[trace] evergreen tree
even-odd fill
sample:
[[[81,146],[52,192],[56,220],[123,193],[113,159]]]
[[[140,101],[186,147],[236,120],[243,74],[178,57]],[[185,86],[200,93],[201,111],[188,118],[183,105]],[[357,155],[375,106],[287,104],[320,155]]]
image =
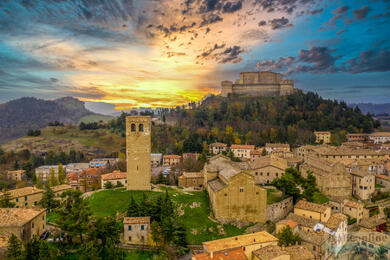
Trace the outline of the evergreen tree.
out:
[[[45,241],[39,241],[39,260],[48,260],[52,259],[50,250],[47,242]]]
[[[65,177],[65,172],[62,164],[60,163],[58,166],[58,180],[59,184],[63,184],[65,183],[66,175]]]
[[[17,159],[14,163],[14,167],[13,165],[14,170],[18,170],[20,167],[18,162]]]
[[[6,190],[5,191],[4,189],[3,194],[0,198],[0,208],[13,208],[15,205],[16,204],[11,201],[11,197],[10,193]]]
[[[142,195],[142,199],[140,203],[139,204],[138,211],[138,215],[141,216],[150,216],[150,204],[146,197],[146,195],[144,192]]]
[[[28,241],[25,245],[24,256],[25,259],[33,260],[37,260],[39,259],[40,251],[39,253],[40,245],[40,241],[38,240],[37,239],[35,235],[32,240]]]
[[[307,199],[308,201],[313,202],[313,197],[315,193],[316,192],[318,191],[316,183],[316,178],[313,174],[312,172],[308,172],[308,173],[307,177],[303,186],[304,190],[303,193],[303,197]]]
[[[139,213],[139,206],[136,201],[135,201],[133,196],[131,194],[130,202],[127,209],[127,213],[126,216],[129,217],[136,217],[140,216]]]
[[[22,244],[20,240],[13,234],[12,234],[8,241],[7,254],[7,259],[16,260],[22,259]]]
[[[50,174],[49,185],[50,187],[58,185],[58,183],[57,178],[56,178],[54,169],[52,169],[54,168],[50,169]]]
[[[290,226],[286,226],[280,231],[276,234],[276,236],[279,240],[279,245],[288,246],[296,245],[297,244],[301,244],[302,241],[298,234],[293,234],[292,230],[291,230]]]
[[[109,181],[107,181],[106,183],[105,181],[104,188],[107,189],[111,189],[115,186]]]
[[[55,199],[55,195],[53,191],[48,184],[45,187],[45,191],[40,202],[40,205],[48,210],[48,212],[52,212],[51,211],[59,206],[59,201]]]

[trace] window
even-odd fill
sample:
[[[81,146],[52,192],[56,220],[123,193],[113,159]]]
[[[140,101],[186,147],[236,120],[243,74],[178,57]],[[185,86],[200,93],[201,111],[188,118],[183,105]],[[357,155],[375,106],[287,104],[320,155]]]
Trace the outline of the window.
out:
[[[25,201],[27,201],[27,196],[25,196]]]
[[[258,176],[258,172],[256,172],[255,175]]]
[[[128,240],[131,241],[131,236],[130,237],[129,235]]]
[[[45,218],[44,214],[42,217],[42,220],[46,219]]]
[[[313,246],[313,251],[316,251],[316,246]]]
[[[129,232],[130,231],[132,230],[132,226],[130,224],[128,227]],[[131,240],[130,238],[129,240]]]
[[[37,205],[37,201],[35,201],[34,204],[35,207]]]
[[[144,125],[143,124],[139,124],[139,132],[143,132],[144,130]]]
[[[278,173],[276,173],[276,177],[278,177]]]
[[[240,188],[240,192],[243,192],[244,190],[241,186]]]
[[[18,202],[18,198],[16,198],[16,202]]]
[[[26,202],[25,205],[26,206],[29,204]]]
[[[131,124],[131,132],[135,132],[136,130],[136,125],[135,124]]]
[[[34,228],[34,223],[32,223],[32,228]]]
[[[141,225],[141,230],[144,230],[144,225]]]
[[[227,194],[227,193],[225,193],[224,195],[226,198]]]
[[[267,172],[267,176],[269,176],[269,172]]]

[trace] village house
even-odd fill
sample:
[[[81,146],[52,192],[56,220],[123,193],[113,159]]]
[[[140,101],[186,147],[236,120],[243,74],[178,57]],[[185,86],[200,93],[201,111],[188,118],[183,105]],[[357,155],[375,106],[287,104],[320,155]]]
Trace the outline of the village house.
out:
[[[259,249],[252,252],[252,259],[255,260],[315,260],[314,255],[306,247],[299,245],[287,246],[289,247],[274,245],[263,247]]]
[[[352,182],[352,194],[359,199],[363,200],[367,200],[371,198],[371,196],[375,191],[375,176],[371,173],[360,168],[355,168],[351,170]]]
[[[294,209],[294,214],[307,218],[313,219],[316,220],[326,223],[329,219],[331,215],[331,208],[320,204],[309,202],[305,200],[300,200],[295,204]]]
[[[76,189],[77,189],[84,193],[84,192],[91,191],[98,189],[101,187],[100,181],[102,181],[100,177],[104,169],[90,168],[77,175],[77,185]]]
[[[110,168],[110,167],[115,165],[119,160],[118,158],[99,158],[97,159],[92,159],[89,163],[89,168],[93,168],[100,169]]]
[[[211,259],[215,259],[214,256],[221,252],[224,252],[228,250],[237,249],[241,248],[245,254],[247,259],[252,259],[252,252],[261,248],[272,245],[277,245],[278,239],[272,235],[267,232],[263,231],[262,232],[258,232],[231,237],[224,238],[216,240],[201,243],[203,244],[204,254],[208,254]],[[196,260],[205,259],[209,258],[196,258],[198,255],[194,255]],[[229,259],[235,259],[233,258],[226,258]]]
[[[67,173],[72,172],[81,173],[83,171],[88,169],[89,167],[89,163],[70,163],[64,166],[63,166],[66,172]]]
[[[239,248],[238,248],[223,250],[219,252],[213,253],[212,256],[208,253],[200,253],[193,255],[191,259],[194,260],[211,260],[215,259],[222,260],[248,260],[248,259],[242,247],[241,247]]]
[[[290,146],[289,144],[275,143],[266,143],[265,148],[267,154],[271,154],[277,152],[289,152],[290,150]]]
[[[330,244],[331,236],[327,233],[323,231],[316,231],[312,229],[298,229],[293,233],[298,235],[302,240],[302,244],[301,245],[307,248],[315,257],[315,259],[322,260],[324,260],[331,259],[332,253],[329,246],[328,245]]]
[[[380,215],[376,215],[368,218],[363,218],[359,224],[360,230],[360,231],[365,232],[384,232],[386,229],[386,222],[387,224],[386,218]]]
[[[150,217],[125,217],[123,221],[124,227],[124,236],[123,236],[125,243],[137,245],[149,245],[150,243]]]
[[[332,163],[326,160],[316,157],[312,156],[308,156],[302,165],[300,165],[300,170],[303,176],[307,178],[308,172],[312,172],[316,178],[317,186],[321,193],[328,197],[332,199],[345,199],[349,198],[352,194],[352,182],[350,173],[348,173],[344,165],[340,163]]]
[[[67,191],[72,189],[71,185],[67,184],[62,184],[60,185],[52,186],[51,188],[55,196],[55,199],[62,200],[62,194]]]
[[[101,180],[101,188],[104,189],[106,183],[109,182],[114,186],[122,184],[123,188],[127,186],[127,173],[125,172],[121,172],[116,170],[111,173],[103,174],[100,176]]]
[[[375,175],[379,174],[383,174],[387,172],[385,167],[386,161],[382,159],[367,159],[365,160],[357,160],[347,165],[346,166],[349,171],[353,170],[353,169],[357,168],[361,170],[364,170],[371,173]]]
[[[151,166],[153,167],[157,167],[161,165],[163,156],[161,153],[151,153]]]
[[[16,182],[22,181],[25,175],[26,171],[24,170],[14,170],[12,171],[7,171],[6,174],[6,178],[11,180],[18,181]]]
[[[39,238],[42,233],[46,231],[46,209],[38,208],[0,208],[0,233],[9,237],[13,234],[17,237],[24,242],[30,241],[34,235]]]
[[[348,142],[365,142],[367,139],[368,135],[364,133],[349,133],[348,132],[347,137]]]
[[[194,160],[198,160],[199,157],[199,153],[183,153],[182,155],[183,161],[189,159]]]
[[[298,223],[291,219],[286,219],[288,218],[281,220],[276,223],[275,226],[275,233],[277,234],[285,228],[285,227],[289,226],[293,232],[298,227]]]
[[[325,227],[331,231],[326,231],[332,235],[331,243],[332,251],[337,255],[342,248],[346,243],[347,242],[348,230],[347,216],[343,214],[339,213],[337,213],[332,215],[326,223]]]
[[[262,157],[264,148],[257,148],[256,150],[252,150],[250,153],[250,161],[252,162],[261,157]]]
[[[225,152],[227,152],[227,144],[221,143],[213,143],[209,145],[209,151],[210,153],[215,155]]]
[[[181,160],[181,156],[177,155],[164,155],[163,158],[163,166],[176,166],[180,164]]]
[[[221,221],[227,221],[266,222],[266,207],[267,195],[266,190],[255,183],[254,177],[248,170],[250,164],[243,162],[233,162],[227,157],[222,155],[218,155],[211,158],[205,165],[203,170],[204,178],[204,185],[209,195],[211,210],[215,218]]]
[[[37,167],[35,170],[35,174],[37,178],[41,178],[43,182],[44,183],[45,183],[50,179],[50,175],[53,170],[55,178],[58,178],[58,172],[59,166],[57,165],[42,165],[44,166]],[[64,172],[65,174],[66,169],[63,165]]]
[[[343,213],[344,200],[345,202],[346,200],[347,199],[338,198],[336,199],[330,199],[327,203],[323,204],[323,205],[331,207],[331,212],[332,214],[339,213]]]
[[[390,189],[390,176],[386,175],[379,174],[381,175],[375,175],[375,180],[376,184],[384,186],[385,190],[389,191]]]
[[[374,143],[375,144],[379,144],[386,143],[390,142],[390,132],[375,132],[368,135],[368,139]]]
[[[255,150],[255,146],[253,145],[244,145],[232,144],[230,147],[230,151],[232,152],[234,157],[241,158],[250,159],[251,157],[251,151]]]
[[[77,190],[79,189],[78,176],[82,173],[70,172],[66,175],[67,182],[72,188],[73,190]]]
[[[327,144],[331,142],[331,132],[327,131],[315,131],[314,134],[316,138],[316,143],[322,143]]]
[[[199,189],[203,188],[204,181],[204,177],[202,172],[183,172],[183,173],[178,179],[178,186],[185,188],[195,188]]]
[[[343,209],[343,213],[353,219],[356,219],[357,223],[359,224],[363,217],[363,212],[364,206],[362,203],[350,200],[346,200],[344,203]]]
[[[22,188],[6,191],[10,194],[11,202],[15,203],[15,207],[18,208],[30,207],[37,206],[41,199],[44,191],[40,189],[33,187],[26,187]],[[4,194],[0,193],[0,196]]]
[[[279,178],[283,175],[288,167],[287,160],[279,157],[273,154],[265,156],[258,159],[251,163],[251,173],[255,178],[255,184],[267,184],[271,183],[274,179]]]

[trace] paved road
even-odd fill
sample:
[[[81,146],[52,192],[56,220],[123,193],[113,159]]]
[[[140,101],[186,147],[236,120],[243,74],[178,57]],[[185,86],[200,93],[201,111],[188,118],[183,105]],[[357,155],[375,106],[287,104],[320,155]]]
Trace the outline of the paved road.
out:
[[[161,172],[165,170],[166,169],[170,168],[170,166],[160,166],[156,167],[153,167],[151,170],[151,176],[152,180],[153,178],[157,178]]]

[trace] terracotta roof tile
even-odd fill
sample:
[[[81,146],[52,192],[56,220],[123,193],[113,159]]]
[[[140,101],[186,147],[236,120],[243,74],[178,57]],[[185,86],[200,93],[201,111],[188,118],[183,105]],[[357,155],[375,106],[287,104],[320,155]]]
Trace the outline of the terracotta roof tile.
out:
[[[55,192],[63,191],[65,190],[72,189],[72,187],[70,185],[66,184],[61,184],[63,185],[59,185],[51,187],[52,191]]]
[[[197,254],[193,256],[193,259],[198,260],[247,260],[247,258],[244,251],[242,247],[238,248],[229,250],[225,250],[213,254],[213,258],[209,253],[203,253]]]
[[[150,218],[149,216],[147,217],[125,217],[123,221],[124,224],[135,224],[146,223],[150,223]]]
[[[46,209],[38,208],[0,208],[0,227],[15,226],[21,226],[23,225],[40,214],[46,211]]]
[[[127,173],[125,172],[113,171],[112,173],[102,174],[101,177],[102,180],[111,180],[126,179],[127,177]]]
[[[253,145],[246,145],[232,144],[230,148],[231,149],[249,149],[254,150],[255,148],[255,146]]]
[[[164,154],[163,159],[181,159],[181,156],[179,155],[165,155]]]
[[[296,208],[311,211],[322,213],[324,213],[329,207],[319,204],[310,202],[303,200],[301,200],[297,202],[297,204],[293,207]]]
[[[43,193],[44,191],[44,190],[33,187],[25,187],[17,189],[9,190],[8,191],[13,199],[14,198],[30,195],[38,193]],[[4,193],[0,193],[1,196]]]
[[[339,213],[338,213],[331,215],[329,219],[326,224],[326,228],[327,227],[333,230],[337,229],[340,225],[343,222],[347,220],[347,216],[343,214]]]

